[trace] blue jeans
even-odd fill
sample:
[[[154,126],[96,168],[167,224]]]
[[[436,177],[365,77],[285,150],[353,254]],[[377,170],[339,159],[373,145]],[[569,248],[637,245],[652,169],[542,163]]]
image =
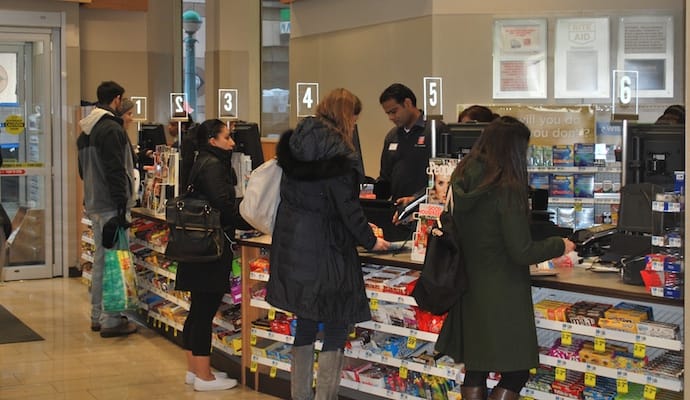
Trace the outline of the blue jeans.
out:
[[[92,227],[95,244],[94,260],[92,268],[91,299],[92,308],[91,311],[91,323],[94,324],[100,323],[101,328],[112,328],[121,324],[122,313],[107,313],[102,310],[104,257],[105,248],[102,244],[103,232],[103,227],[106,222],[117,215],[116,210],[98,213],[89,213],[88,216],[92,223]]]

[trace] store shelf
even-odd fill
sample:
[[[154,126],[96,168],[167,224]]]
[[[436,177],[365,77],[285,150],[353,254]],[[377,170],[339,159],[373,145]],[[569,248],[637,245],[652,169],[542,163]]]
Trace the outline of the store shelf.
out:
[[[281,334],[270,331],[255,328],[251,328],[251,334],[259,337],[289,344],[294,344],[294,338],[293,336]]]
[[[621,173],[623,168],[619,165],[613,165],[609,166],[601,166],[603,167],[595,166],[531,166],[527,168],[528,172],[533,173],[607,173]]]
[[[81,278],[83,282],[84,281],[86,282],[84,283],[90,284],[92,280],[92,275],[90,271],[88,271],[82,270]]]
[[[169,327],[181,332],[183,331],[183,325],[176,322],[167,318],[160,314],[153,311],[148,311],[148,317],[152,318],[160,323],[158,326],[160,329],[162,323],[166,328]]]
[[[413,337],[420,340],[431,342],[436,342],[438,335],[433,333],[416,330],[402,327],[384,324],[372,321],[357,323],[357,326],[362,328],[384,332],[405,337]]]
[[[94,238],[85,233],[83,235],[82,233],[81,240],[82,242],[90,244],[95,246],[95,243]]]
[[[92,221],[89,219],[85,217],[82,217],[80,221],[83,224],[90,227],[92,226]]]
[[[269,278],[269,274],[266,273],[250,272],[249,277],[253,280],[268,282]]]
[[[683,239],[679,237],[673,237],[669,238],[662,236],[652,236],[651,241],[652,246],[670,248],[681,248],[683,244]]]
[[[214,317],[213,322],[215,324],[227,330],[232,332],[236,332],[236,329],[234,325],[228,321],[218,317]]]
[[[227,345],[216,338],[212,338],[212,346],[215,348],[220,350],[229,355],[234,356],[241,356],[241,351],[239,352],[235,351],[232,347]]]
[[[403,367],[407,368],[408,370],[428,374],[453,380],[460,380],[460,370],[456,368],[444,367],[435,367],[419,363],[413,361],[405,360],[374,353],[370,351],[361,349],[356,350],[352,349],[345,349],[344,353],[346,357],[361,359],[398,368]]]
[[[145,247],[162,254],[165,254],[165,246],[156,245],[140,239],[136,238],[131,238],[131,243],[139,245]]]
[[[275,367],[278,369],[285,371],[290,372],[291,368],[290,363],[283,362],[263,357],[255,356],[257,355],[252,354],[251,359],[252,362],[256,362],[257,364],[271,367]]]
[[[620,193],[614,193],[609,195],[601,196],[596,196],[593,198],[564,197],[549,197],[548,201],[551,204],[573,204],[577,203],[589,205],[600,204],[620,204]]]
[[[84,253],[81,254],[81,259],[85,261],[93,263],[94,261],[93,255],[92,257],[91,255]]]
[[[367,289],[366,292],[368,298],[373,299],[395,303],[403,304],[408,305],[417,306],[416,300],[413,297],[391,293],[378,291]]]
[[[341,379],[341,386],[344,387],[363,392],[368,393],[389,399],[404,400],[424,400],[424,399],[414,396],[389,390],[382,388],[353,381],[344,379]]]
[[[536,327],[557,331],[566,331],[575,334],[593,337],[601,337],[610,340],[615,340],[628,343],[642,343],[649,347],[671,350],[682,350],[683,346],[682,341],[668,339],[613,330],[556,321],[539,318],[535,318]]]
[[[573,400],[573,398],[558,395],[551,393],[539,391],[532,389],[527,388],[523,388],[520,393],[522,397],[528,397],[537,400]]]
[[[135,256],[135,264],[143,267],[157,274],[173,280],[176,278],[176,274],[168,270],[152,264],[147,262],[140,258]]]
[[[263,309],[270,310],[272,309],[280,312],[287,313],[286,311],[276,308],[270,305],[269,303],[264,300],[256,299],[252,298],[251,300],[250,298],[250,306]]]
[[[624,379],[633,383],[653,385],[658,388],[665,389],[677,392],[681,391],[683,386],[681,380],[667,377],[662,377],[650,374],[630,372],[625,370],[610,368],[571,360],[567,360],[546,355],[540,353],[539,358],[541,364],[564,368],[568,370],[593,373],[599,376],[615,379]]]
[[[173,295],[155,287],[151,285],[147,282],[147,283],[140,282],[139,285],[140,287],[149,291],[165,299],[166,300],[171,302],[180,306],[189,312],[190,307],[190,303]]]

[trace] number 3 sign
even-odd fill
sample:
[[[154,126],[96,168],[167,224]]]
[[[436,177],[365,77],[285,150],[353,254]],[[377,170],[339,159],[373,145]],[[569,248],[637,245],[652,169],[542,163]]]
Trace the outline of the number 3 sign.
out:
[[[218,106],[219,108],[218,113],[219,119],[224,120],[238,120],[238,114],[237,110],[238,104],[238,89],[218,89]]]

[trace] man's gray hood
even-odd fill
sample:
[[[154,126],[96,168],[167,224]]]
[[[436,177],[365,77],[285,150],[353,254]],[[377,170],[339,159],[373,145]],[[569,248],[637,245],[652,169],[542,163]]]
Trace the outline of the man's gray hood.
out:
[[[81,129],[86,135],[90,135],[93,128],[100,119],[105,115],[115,116],[112,112],[102,108],[96,107],[84,118],[80,120],[80,125]]]

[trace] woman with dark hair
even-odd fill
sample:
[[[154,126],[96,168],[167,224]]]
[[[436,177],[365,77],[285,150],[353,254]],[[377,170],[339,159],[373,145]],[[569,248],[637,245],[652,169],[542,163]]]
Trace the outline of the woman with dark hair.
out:
[[[356,248],[358,244],[368,249],[385,250],[390,246],[388,242],[375,236],[365,217],[358,198],[360,181],[363,177],[358,167],[359,156],[354,149],[352,136],[356,120],[357,99],[354,95],[345,89],[334,89],[317,105],[316,116],[303,119],[293,132],[289,131],[281,136],[277,149],[277,160],[283,171],[280,190],[281,201],[277,213],[271,248],[271,271],[265,299],[273,306],[293,313],[298,317],[291,363],[291,399],[298,400],[315,398],[312,390],[314,347],[319,321],[324,323],[323,347],[318,358],[319,365],[315,399],[337,399],[344,349],[349,325],[371,319],[369,303],[365,292],[361,267]]]
[[[196,391],[208,391],[229,389],[237,385],[237,381],[227,377],[226,373],[212,373],[210,366],[210,360],[212,321],[225,294],[229,291],[231,268],[233,257],[230,241],[236,228],[251,229],[239,214],[235,194],[231,156],[232,150],[235,144],[225,123],[214,118],[203,122],[196,130],[198,153],[189,175],[194,176],[197,170],[196,178],[192,183],[195,191],[203,195],[215,209],[220,210],[222,223],[226,234],[226,240],[221,258],[217,261],[202,263],[198,262],[180,263],[177,270],[175,290],[191,291],[191,304],[182,334],[183,345],[187,361],[187,371],[185,382],[193,385]]]
[[[514,118],[505,116],[497,119],[486,127],[469,154],[461,160],[451,178],[454,201],[453,217],[459,229],[460,244],[463,248],[469,287],[459,303],[450,310],[436,344],[436,350],[465,364],[466,373],[461,391],[463,400],[479,400],[487,398],[486,380],[489,371],[500,372],[502,378],[488,398],[493,400],[504,399],[517,400],[521,389],[527,381],[530,369],[538,366],[538,351],[530,281],[529,265],[557,257],[574,250],[575,246],[570,240],[558,237],[551,237],[541,241],[532,241],[528,221],[528,181],[526,158],[530,132],[526,125]]]
[[[499,117],[500,116],[487,107],[479,105],[473,105],[468,107],[461,112],[458,117],[458,123],[475,122],[490,122]]]

